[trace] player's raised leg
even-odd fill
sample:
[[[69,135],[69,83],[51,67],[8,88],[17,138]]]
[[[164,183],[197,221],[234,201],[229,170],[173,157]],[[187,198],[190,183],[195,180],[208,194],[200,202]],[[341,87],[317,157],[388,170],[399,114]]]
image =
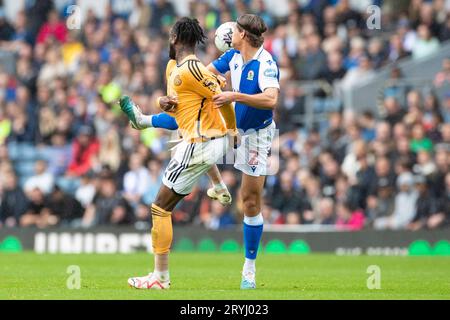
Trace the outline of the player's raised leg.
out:
[[[232,197],[227,187],[223,181],[219,170],[217,165],[213,165],[209,171],[208,170],[208,175],[213,185],[214,186],[207,190],[207,195],[212,199],[217,200],[223,205],[229,205],[232,201]]]
[[[134,129],[140,130],[152,127],[159,128],[163,128],[169,130],[175,130],[179,128],[176,122],[175,118],[166,113],[161,113],[153,115],[147,115],[143,114],[141,110],[137,104],[128,96],[124,96],[120,99],[119,103],[121,110],[126,114],[130,121],[131,125]]]
[[[166,113],[161,113],[153,115],[144,115],[138,105],[128,96],[123,96],[119,101],[120,109],[126,114],[130,121],[131,125],[134,129],[141,130],[152,127],[159,128],[163,128],[169,130],[174,130],[179,129],[175,119]],[[207,194],[211,199],[219,201],[222,205],[229,205],[233,201],[230,193],[223,181],[219,170],[215,164],[208,172],[208,175],[212,183],[213,187],[207,190]]]

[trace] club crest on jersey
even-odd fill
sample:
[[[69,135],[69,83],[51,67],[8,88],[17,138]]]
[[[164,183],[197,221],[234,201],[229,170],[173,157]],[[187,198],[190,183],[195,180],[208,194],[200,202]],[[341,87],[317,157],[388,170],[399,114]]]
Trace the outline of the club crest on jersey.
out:
[[[250,150],[249,153],[249,159],[247,164],[249,165],[254,173],[259,163],[258,158],[258,151],[254,150]]]
[[[252,70],[250,70],[247,75],[247,80],[252,81],[253,81],[254,77],[254,71]]]
[[[176,75],[174,79],[174,85],[176,86],[180,86],[182,83],[181,77],[178,75]]]

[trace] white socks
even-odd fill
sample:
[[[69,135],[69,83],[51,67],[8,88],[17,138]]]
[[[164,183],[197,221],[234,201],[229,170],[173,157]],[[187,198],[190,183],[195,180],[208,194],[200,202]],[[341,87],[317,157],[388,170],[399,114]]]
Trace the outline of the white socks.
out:
[[[138,123],[139,126],[144,128],[148,128],[153,127],[152,122],[152,115],[142,115],[136,119]]]
[[[256,259],[251,259],[245,258],[245,260],[243,268],[243,273],[245,274],[249,273],[253,273],[253,275],[256,271],[256,269],[255,265]]]
[[[156,277],[160,280],[164,282],[164,281],[168,281],[169,279],[169,273],[168,269],[167,271],[156,271],[156,270],[153,272]]]
[[[217,191],[227,189],[227,187],[223,181],[219,182],[221,183],[215,184],[214,185],[214,189]]]
[[[244,220],[243,220],[245,224],[253,226],[258,226],[263,224],[264,222],[263,217],[261,213],[259,213],[259,214],[253,217],[249,217],[244,215]]]

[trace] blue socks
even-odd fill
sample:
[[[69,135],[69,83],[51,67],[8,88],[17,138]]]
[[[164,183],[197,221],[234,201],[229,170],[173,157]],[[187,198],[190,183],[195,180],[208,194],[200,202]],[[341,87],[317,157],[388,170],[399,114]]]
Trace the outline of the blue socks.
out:
[[[175,118],[165,113],[160,113],[152,116],[152,126],[156,128],[162,128],[170,130],[174,130],[178,129],[178,126],[176,122]]]
[[[258,249],[262,234],[263,230],[263,219],[261,213],[254,217],[250,217],[244,216],[243,230],[244,240],[245,253],[245,257],[252,260],[256,259]]]

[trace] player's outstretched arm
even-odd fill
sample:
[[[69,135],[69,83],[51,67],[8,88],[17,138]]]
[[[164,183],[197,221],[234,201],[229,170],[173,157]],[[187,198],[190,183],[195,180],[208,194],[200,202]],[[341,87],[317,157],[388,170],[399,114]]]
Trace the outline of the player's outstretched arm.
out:
[[[277,104],[279,92],[279,88],[267,88],[264,92],[257,94],[253,94],[253,95],[236,92],[223,92],[214,96],[213,99],[214,103],[219,106],[223,106],[232,102],[238,102],[260,109],[274,109]]]

